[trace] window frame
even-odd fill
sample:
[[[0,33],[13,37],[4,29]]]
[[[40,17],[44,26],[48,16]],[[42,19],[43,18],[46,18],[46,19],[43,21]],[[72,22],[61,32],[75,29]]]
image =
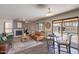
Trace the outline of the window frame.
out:
[[[4,31],[5,33],[9,33],[13,32],[12,28],[13,29],[12,27],[12,23],[10,22],[4,22]],[[11,25],[11,27],[6,28],[6,23],[10,23]],[[10,32],[5,32],[8,30]]]

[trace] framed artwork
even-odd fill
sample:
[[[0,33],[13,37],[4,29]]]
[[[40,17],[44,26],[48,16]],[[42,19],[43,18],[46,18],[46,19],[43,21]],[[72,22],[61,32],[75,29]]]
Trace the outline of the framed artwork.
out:
[[[51,26],[51,25],[48,21],[45,25],[48,30]]]
[[[22,28],[22,23],[20,22],[17,23],[17,28]]]

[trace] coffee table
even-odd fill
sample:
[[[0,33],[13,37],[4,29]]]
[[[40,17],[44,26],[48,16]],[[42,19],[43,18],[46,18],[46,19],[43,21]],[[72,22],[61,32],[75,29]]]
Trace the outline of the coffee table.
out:
[[[29,35],[25,35],[25,37],[23,34],[21,41],[22,42],[24,42],[30,40],[30,36]]]

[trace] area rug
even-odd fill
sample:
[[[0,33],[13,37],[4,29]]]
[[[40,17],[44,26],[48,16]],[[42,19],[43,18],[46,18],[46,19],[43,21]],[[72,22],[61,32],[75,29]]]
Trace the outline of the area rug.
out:
[[[36,41],[32,40],[25,42],[17,42],[13,43],[13,45],[11,49],[9,49],[8,54],[13,54],[21,51],[29,48],[37,46],[43,44],[43,42]]]

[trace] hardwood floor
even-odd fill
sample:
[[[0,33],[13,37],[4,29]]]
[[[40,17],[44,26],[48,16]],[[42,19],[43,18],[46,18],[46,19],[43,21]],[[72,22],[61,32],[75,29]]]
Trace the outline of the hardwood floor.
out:
[[[33,47],[19,52],[15,53],[16,54],[54,54],[53,50],[54,52],[54,49],[51,49],[51,47],[49,53],[48,50],[47,45],[45,40],[41,42],[45,43],[44,44]],[[75,49],[71,48],[72,55],[73,54],[78,54],[78,51]],[[55,49],[55,54],[58,54],[58,49],[56,45]],[[63,52],[60,53],[62,54],[67,54],[65,50],[66,49],[61,48],[65,51]]]
[[[47,54],[48,53],[46,41],[42,41],[44,44],[30,48],[23,51],[18,52],[15,54]]]

